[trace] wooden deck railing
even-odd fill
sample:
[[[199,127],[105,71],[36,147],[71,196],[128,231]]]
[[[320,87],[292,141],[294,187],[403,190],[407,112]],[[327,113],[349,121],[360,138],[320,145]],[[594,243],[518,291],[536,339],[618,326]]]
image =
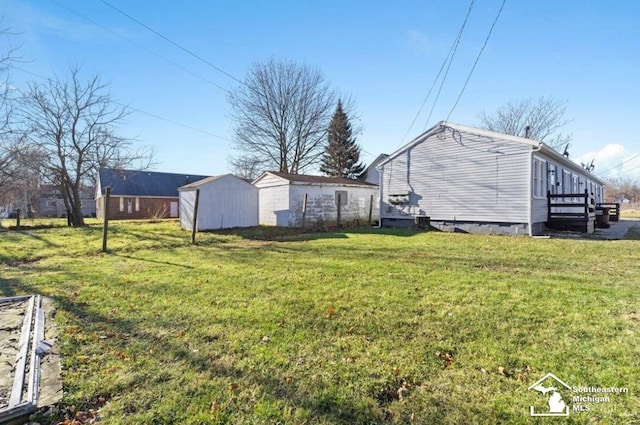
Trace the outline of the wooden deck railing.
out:
[[[562,194],[553,194],[549,192],[547,196],[548,200],[548,215],[547,226],[554,229],[574,229],[590,233],[595,230],[596,207],[594,198],[585,189],[584,193]]]
[[[620,213],[620,203],[598,203],[596,207],[598,209],[610,208],[609,209],[609,220],[612,221],[619,221]]]

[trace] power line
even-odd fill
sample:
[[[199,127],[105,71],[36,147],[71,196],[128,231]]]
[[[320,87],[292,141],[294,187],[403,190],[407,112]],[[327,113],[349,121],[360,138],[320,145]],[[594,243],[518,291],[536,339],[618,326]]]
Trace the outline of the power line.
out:
[[[633,168],[626,170],[619,174],[618,173],[618,177],[630,173],[630,172],[635,170],[640,169],[640,165]]]
[[[640,157],[640,154],[638,154],[623,162],[600,173],[598,173],[598,176],[604,177],[604,174],[606,174],[615,169],[639,157]]]
[[[458,104],[478,63],[481,56],[487,44],[495,26],[501,14],[505,4],[507,0],[503,0],[499,10],[492,24],[483,44],[469,73],[461,91],[452,108],[447,116],[446,121],[448,121],[451,115]]]
[[[128,38],[118,33],[88,17],[60,3],[56,0],[49,0],[53,3],[73,14],[91,23],[116,36],[149,53],[188,73],[193,76],[217,88],[229,93],[229,90],[206,78],[192,71],[178,63],[171,60]]]
[[[124,16],[134,22],[183,51],[204,63],[221,73],[225,75],[239,83],[244,85],[244,82],[205,59],[199,55],[190,50],[186,48],[145,24],[123,11],[104,0],[98,0],[102,3],[108,7],[116,11]]]
[[[200,129],[159,115],[112,100],[112,103],[142,114],[188,129],[194,131],[217,138],[223,140],[231,142],[229,138],[212,133],[206,130]],[[51,78],[46,77],[19,67],[12,68],[17,70],[41,79],[49,81]]]
[[[454,56],[471,11],[476,0],[471,0],[466,16],[456,38],[452,44],[447,55],[444,60],[427,94],[414,118],[399,144],[400,145],[402,144],[413,127],[431,94],[440,76],[448,61],[450,64]],[[451,55],[451,61],[448,60]],[[444,79],[446,79],[446,74]],[[428,124],[429,119],[427,119]],[[433,111],[433,107],[431,111]],[[429,116],[430,119],[431,114]]]

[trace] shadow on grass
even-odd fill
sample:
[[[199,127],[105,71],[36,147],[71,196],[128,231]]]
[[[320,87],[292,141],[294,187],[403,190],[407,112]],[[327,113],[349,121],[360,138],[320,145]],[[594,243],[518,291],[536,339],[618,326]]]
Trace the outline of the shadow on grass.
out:
[[[315,229],[311,228],[305,229],[299,228],[268,226],[259,226],[257,227],[228,229],[200,232],[209,235],[232,235],[239,236],[245,239],[267,241],[281,242],[302,241],[329,239],[341,239],[348,238],[348,234],[379,235],[384,235],[406,237],[410,237],[423,232],[414,229],[394,228],[382,228],[364,227],[342,228],[331,227],[324,229]]]
[[[158,264],[173,266],[189,269],[194,269],[195,267],[189,265],[176,263],[167,261],[153,260],[153,259],[138,257],[131,255],[127,255],[117,252],[108,251],[109,254],[119,257],[137,261],[145,262],[149,263]]]
[[[3,297],[12,297],[18,295],[15,290],[15,286],[19,286],[19,283],[14,280],[8,280],[4,278],[0,277],[0,295]]]

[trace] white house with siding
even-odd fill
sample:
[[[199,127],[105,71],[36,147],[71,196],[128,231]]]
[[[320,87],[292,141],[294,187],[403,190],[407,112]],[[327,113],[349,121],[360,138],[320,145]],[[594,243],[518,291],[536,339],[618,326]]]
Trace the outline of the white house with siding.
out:
[[[258,189],[250,183],[231,174],[209,177],[178,188],[180,211],[179,217],[181,228],[191,230],[193,225],[196,195],[198,192],[197,231],[222,229],[238,227],[250,227],[258,225]]]
[[[441,122],[392,154],[379,164],[380,180],[380,217],[382,226],[413,226],[417,216],[429,217],[432,226],[447,230],[460,230],[474,232],[536,235],[543,231],[548,217],[547,193],[589,193],[597,203],[604,202],[603,181],[543,143],[533,140],[447,122]]]
[[[258,188],[259,224],[288,227],[302,226],[304,217],[305,225],[335,225],[337,221],[339,201],[341,223],[348,224],[352,223],[367,224],[369,219],[369,211],[372,210],[372,220],[376,220],[378,216],[378,210],[376,200],[378,190],[377,185],[358,180],[318,176],[298,175],[276,172],[266,172],[252,182]],[[305,209],[305,194],[307,199]]]

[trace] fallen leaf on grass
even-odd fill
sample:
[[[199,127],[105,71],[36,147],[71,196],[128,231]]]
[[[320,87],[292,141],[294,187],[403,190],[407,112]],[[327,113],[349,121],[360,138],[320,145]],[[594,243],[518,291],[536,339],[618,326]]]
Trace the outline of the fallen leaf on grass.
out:
[[[452,354],[446,352],[442,353],[440,352],[436,352],[436,356],[441,360],[443,361],[443,368],[446,369],[452,364],[454,360]]]

